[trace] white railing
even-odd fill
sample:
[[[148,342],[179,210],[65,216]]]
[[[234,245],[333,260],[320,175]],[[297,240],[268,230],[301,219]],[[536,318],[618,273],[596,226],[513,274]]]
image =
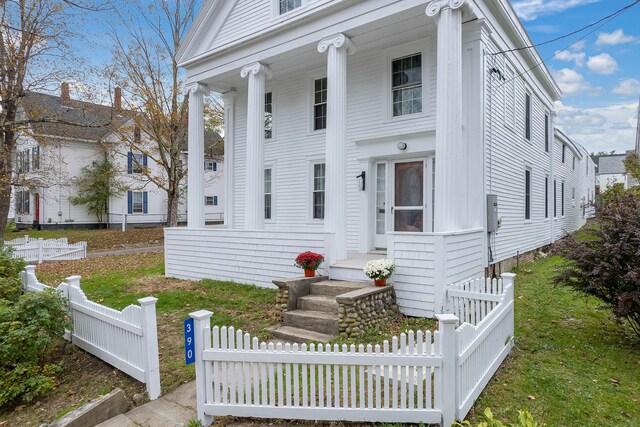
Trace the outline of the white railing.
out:
[[[510,349],[513,335],[513,275],[504,275],[496,282],[504,292],[500,299],[476,326],[466,323],[456,329],[459,318],[452,314],[438,314],[439,330],[435,332],[410,331],[380,345],[336,346],[317,344],[269,345],[238,330],[210,325],[211,312],[203,310],[190,314],[194,320],[197,405],[198,419],[206,425],[213,422],[213,416],[243,416],[266,418],[348,421],[431,423],[449,426],[457,419],[462,419]]]
[[[153,400],[160,396],[160,381],[156,313],[155,306],[157,299],[152,297],[138,299],[140,306],[131,305],[120,311],[90,301],[81,289],[79,276],[67,277],[66,282],[58,286],[57,291],[67,299],[73,323],[73,330],[68,332],[64,337],[74,344],[142,382],[146,383],[149,398]],[[35,266],[27,266],[21,274],[24,291],[35,292],[53,288],[39,282],[35,274]]]
[[[12,256],[15,258],[22,258],[27,262],[34,262],[41,263],[45,261],[76,260],[86,258],[87,252],[87,242],[83,241],[71,244],[69,244],[66,238],[56,239],[31,239],[25,235],[25,243],[15,245],[12,243],[5,242],[13,247]]]

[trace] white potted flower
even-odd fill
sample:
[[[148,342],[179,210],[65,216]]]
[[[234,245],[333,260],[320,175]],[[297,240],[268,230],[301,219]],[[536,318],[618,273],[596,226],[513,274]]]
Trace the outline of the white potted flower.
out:
[[[395,265],[392,260],[386,259],[379,259],[370,261],[366,264],[363,270],[367,277],[373,279],[376,286],[386,286],[386,281],[393,273],[395,269]]]

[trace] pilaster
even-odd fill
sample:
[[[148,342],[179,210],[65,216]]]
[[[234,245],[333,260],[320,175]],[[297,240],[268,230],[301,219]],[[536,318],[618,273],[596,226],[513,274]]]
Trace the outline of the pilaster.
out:
[[[235,151],[235,110],[237,94],[236,91],[228,91],[222,95],[224,110],[224,165],[223,169],[224,179],[224,186],[225,192],[223,201],[224,215],[224,224],[229,228],[234,228],[234,191]]]
[[[188,87],[189,104],[188,125],[188,171],[187,222],[188,228],[203,228],[205,225],[204,202],[204,97],[210,93],[209,89],[206,85],[199,83],[194,83]]]

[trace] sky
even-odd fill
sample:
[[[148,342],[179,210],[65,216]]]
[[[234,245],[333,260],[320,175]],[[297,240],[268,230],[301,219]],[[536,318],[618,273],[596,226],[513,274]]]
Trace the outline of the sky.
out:
[[[640,92],[640,2],[613,20],[565,39],[539,47],[538,51],[564,93],[563,100],[556,105],[558,114],[556,125],[590,152],[611,151],[622,153],[635,147],[638,103]],[[538,44],[572,32],[601,19],[632,3],[635,0],[511,0],[512,4],[534,43]]]

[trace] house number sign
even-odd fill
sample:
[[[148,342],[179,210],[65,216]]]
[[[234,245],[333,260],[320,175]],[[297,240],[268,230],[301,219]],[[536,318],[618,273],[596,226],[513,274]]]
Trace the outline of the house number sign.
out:
[[[194,332],[194,318],[189,318],[184,321],[184,329],[185,351],[185,362],[187,365],[195,362],[195,355]]]

